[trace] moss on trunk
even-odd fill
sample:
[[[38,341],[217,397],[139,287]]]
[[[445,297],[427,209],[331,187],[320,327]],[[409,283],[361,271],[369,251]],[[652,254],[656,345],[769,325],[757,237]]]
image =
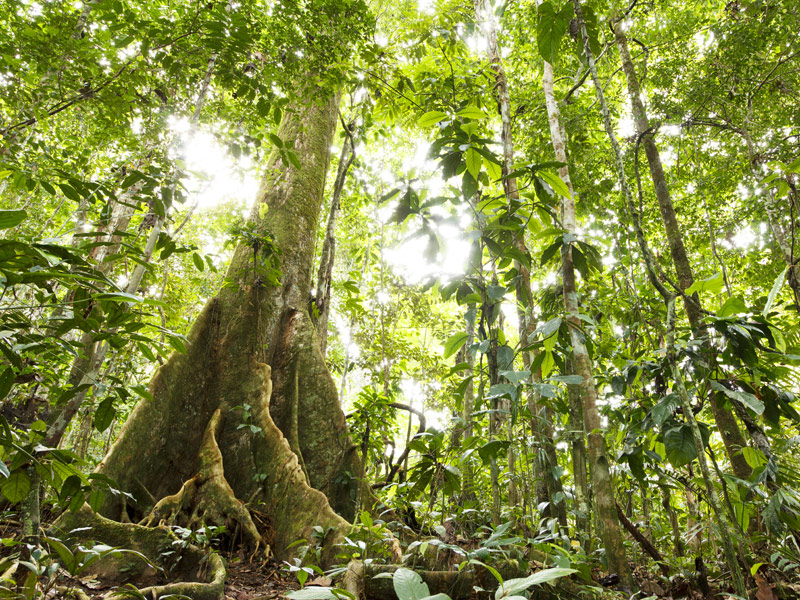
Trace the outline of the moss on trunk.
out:
[[[308,311],[315,236],[337,112],[338,95],[314,88],[305,90],[303,103],[286,112],[278,136],[292,144],[302,168],[293,167],[276,151],[270,157],[249,226],[261,240],[255,247],[243,240],[235,252],[222,291],[206,305],[189,333],[186,353],[173,355],[155,374],[150,387],[153,398],[138,404],[98,471],[112,478],[134,498],[110,497],[100,513],[117,521],[145,519],[144,523],[223,524],[240,529],[255,547],[267,542],[278,558],[288,558],[292,541],[309,537],[315,524],[329,530],[325,559],[332,560],[334,543],[346,530],[354,512],[360,465],[339,404],[334,383],[324,363]],[[122,546],[138,545],[148,528],[119,523],[132,538],[119,540]],[[271,525],[268,531],[259,531],[249,513],[257,509]],[[269,285],[269,272],[277,256],[280,263],[279,285]]]

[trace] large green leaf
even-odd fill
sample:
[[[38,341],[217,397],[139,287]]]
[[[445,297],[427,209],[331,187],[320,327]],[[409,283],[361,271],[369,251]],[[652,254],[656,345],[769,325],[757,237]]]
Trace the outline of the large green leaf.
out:
[[[730,398],[739,402],[751,410],[758,415],[762,415],[765,409],[763,402],[754,395],[747,392],[732,390],[721,384],[716,381],[711,381],[711,387],[715,390],[721,392]]]
[[[95,412],[94,419],[94,424],[97,431],[102,432],[106,430],[112,423],[116,415],[116,410],[113,405],[113,399],[110,395],[102,401]]]
[[[769,294],[763,311],[763,315],[766,316],[770,311],[786,277],[789,268],[788,264],[775,280]]]
[[[495,594],[495,600],[507,600],[511,597],[526,590],[532,586],[550,582],[570,575],[578,571],[570,568],[549,568],[537,572],[527,577],[508,580],[502,583],[498,588]]]
[[[667,458],[674,467],[679,467],[689,463],[695,459],[697,455],[691,428],[687,425],[681,425],[667,431],[664,436],[664,442]]]
[[[27,216],[27,211],[20,209],[13,209],[11,210],[0,210],[0,229],[6,229],[14,227],[22,222]]]
[[[399,600],[422,600],[431,595],[428,586],[417,573],[406,568],[401,568],[394,572],[393,581],[393,586],[396,594]]]
[[[554,64],[557,59],[560,43],[567,30],[572,14],[572,7],[568,2],[558,13],[551,2],[542,2],[538,9],[537,42],[539,53],[547,62]]]
[[[564,181],[558,175],[545,171],[537,173],[538,177],[547,183],[555,192],[563,197],[570,197],[569,189]]]
[[[688,295],[702,291],[716,294],[720,292],[724,284],[722,273],[719,272],[708,278],[695,281],[692,285],[685,289],[685,293]]]
[[[445,343],[443,357],[448,358],[456,353],[464,345],[468,338],[468,334],[464,332],[460,332],[451,336]]]
[[[29,477],[25,471],[20,469],[14,471],[5,479],[0,484],[0,491],[12,504],[16,504],[22,501],[27,495],[31,486],[31,482]]]
[[[473,148],[471,147],[467,149],[465,156],[465,160],[468,171],[476,181],[478,178],[481,170],[482,160],[481,155]]]
[[[14,382],[15,376],[13,368],[9,366],[4,369],[0,375],[0,399],[5,398],[12,388]]]
[[[505,440],[493,440],[488,442],[479,448],[478,452],[482,460],[486,464],[488,464],[492,458],[496,458],[506,451],[512,442]]]
[[[673,393],[668,395],[663,398],[655,405],[650,409],[650,415],[656,426],[660,427],[674,412],[676,408],[680,405],[680,401],[677,395]]]
[[[432,126],[446,118],[446,114],[440,111],[429,111],[421,116],[418,121],[419,127],[424,128],[428,128]]]
[[[474,105],[470,105],[455,113],[459,116],[477,120],[486,118],[485,113],[478,107]]]
[[[748,312],[748,308],[742,299],[738,297],[729,297],[724,303],[717,312],[717,316],[723,318]]]

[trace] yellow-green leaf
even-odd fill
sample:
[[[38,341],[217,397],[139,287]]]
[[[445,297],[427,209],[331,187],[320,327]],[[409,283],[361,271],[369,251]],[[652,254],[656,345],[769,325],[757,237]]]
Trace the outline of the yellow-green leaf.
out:
[[[22,501],[27,495],[31,486],[31,482],[29,476],[22,470],[17,470],[11,473],[9,477],[0,483],[0,491],[12,504],[16,504]]]
[[[690,295],[696,292],[704,291],[709,293],[716,294],[720,292],[724,284],[722,273],[719,272],[710,277],[702,280],[697,280],[685,290],[686,295]]]
[[[458,111],[457,114],[459,116],[472,119],[484,119],[486,116],[482,110],[476,106],[470,105]]]
[[[477,182],[481,169],[482,159],[481,155],[473,148],[471,147],[466,150],[465,158],[467,169],[470,174]]]
[[[424,128],[428,128],[434,125],[444,119],[447,115],[440,111],[429,111],[421,116],[418,122],[419,127]]]

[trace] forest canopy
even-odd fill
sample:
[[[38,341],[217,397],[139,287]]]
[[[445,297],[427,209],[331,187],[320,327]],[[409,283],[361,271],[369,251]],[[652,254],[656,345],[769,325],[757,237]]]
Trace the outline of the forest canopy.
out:
[[[616,0],[210,0],[3,0],[0,7],[0,498],[0,598],[229,597],[241,565],[249,561],[265,585],[270,567],[295,579],[292,598],[444,598],[615,597],[793,598],[800,589],[800,239],[800,12],[791,0],[676,1]]]

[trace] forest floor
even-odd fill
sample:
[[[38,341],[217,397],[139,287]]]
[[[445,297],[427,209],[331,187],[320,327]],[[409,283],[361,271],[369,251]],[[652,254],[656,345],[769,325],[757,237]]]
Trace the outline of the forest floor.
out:
[[[271,560],[261,564],[251,563],[245,560],[228,561],[228,569],[225,590],[225,600],[270,600],[284,597],[286,593],[299,587],[296,579],[282,570],[282,564]]]
[[[236,557],[226,557],[227,573],[225,588],[225,600],[272,600],[284,598],[287,593],[299,587],[296,578],[283,571],[281,563],[271,560],[260,562],[249,562]],[[98,600],[106,597],[111,588],[99,582],[91,576],[79,578],[72,578],[67,586],[81,589],[91,600]]]

